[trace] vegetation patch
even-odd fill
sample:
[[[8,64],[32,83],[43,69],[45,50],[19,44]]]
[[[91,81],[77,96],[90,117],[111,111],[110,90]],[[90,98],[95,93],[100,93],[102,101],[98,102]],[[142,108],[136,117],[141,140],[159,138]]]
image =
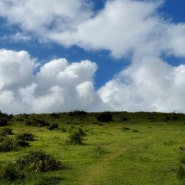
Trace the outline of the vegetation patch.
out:
[[[48,128],[50,130],[58,129],[59,127],[60,126],[56,123],[52,123],[54,124],[50,124]]]
[[[0,131],[0,137],[9,135],[13,135],[12,129],[8,127],[3,127]]]
[[[86,135],[85,132],[80,128],[78,129],[74,128],[76,129],[72,129],[71,132],[70,132],[68,137],[65,142],[67,144],[81,144],[79,145],[83,144],[83,140],[85,135]]]
[[[97,120],[101,122],[111,122],[112,120],[112,116],[111,112],[104,112],[102,113],[97,116]]]
[[[17,150],[18,146],[18,144],[15,139],[6,137],[2,137],[0,140],[0,152],[6,152],[13,151]]]
[[[35,141],[35,135],[29,132],[24,132],[26,133],[21,133],[17,135],[17,140],[28,141]]]
[[[61,163],[54,158],[54,157],[41,150],[35,150],[37,151],[32,151],[30,152],[26,155],[22,157],[21,157],[15,161],[15,164],[19,170],[31,171],[40,172],[45,172],[58,170],[61,166]]]
[[[7,126],[9,121],[12,119],[12,115],[9,115],[5,113],[2,113],[0,110],[0,126]]]
[[[55,159],[54,158],[54,157],[48,154],[43,151],[32,151],[25,155],[12,162],[0,167],[1,179],[3,180],[10,181],[14,181],[20,179],[24,179],[32,174],[36,173],[37,172],[45,172],[58,170],[61,167],[61,163]],[[47,181],[42,181],[45,182]]]
[[[41,118],[35,117],[31,117],[33,118],[29,118],[26,122],[26,125],[31,126],[36,126],[40,127],[49,126],[49,123],[43,119]]]

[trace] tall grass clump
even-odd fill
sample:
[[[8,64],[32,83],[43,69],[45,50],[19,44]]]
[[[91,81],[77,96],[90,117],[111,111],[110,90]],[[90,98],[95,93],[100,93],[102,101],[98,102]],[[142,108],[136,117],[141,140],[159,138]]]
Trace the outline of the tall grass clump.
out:
[[[85,135],[86,135],[84,131],[80,128],[78,129],[75,128],[71,130],[68,137],[66,141],[67,144],[81,144],[79,145],[83,144],[83,140]]]

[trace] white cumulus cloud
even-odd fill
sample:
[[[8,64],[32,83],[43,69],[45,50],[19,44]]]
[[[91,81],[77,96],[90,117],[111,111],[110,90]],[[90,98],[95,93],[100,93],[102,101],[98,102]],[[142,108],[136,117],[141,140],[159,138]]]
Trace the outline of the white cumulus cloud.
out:
[[[174,67],[161,60],[157,58],[145,57],[140,62],[132,65],[118,74],[115,78],[105,84],[99,91],[100,96],[102,100],[112,108],[112,110],[141,111],[162,111],[167,112],[171,111],[184,112],[185,108],[185,105],[183,101],[185,97],[185,65]]]
[[[92,62],[87,60],[70,64],[66,59],[58,59],[52,60],[40,67],[40,69],[35,70],[37,65],[35,59],[32,59],[26,51],[16,51],[8,50],[2,49],[4,50],[0,50],[0,80],[1,84],[0,89],[0,110],[10,113],[21,113],[25,112],[30,113],[36,112],[37,113],[45,112],[62,111],[83,110],[92,111],[98,111],[103,105],[97,93],[94,89],[94,74],[97,69],[97,65]]]

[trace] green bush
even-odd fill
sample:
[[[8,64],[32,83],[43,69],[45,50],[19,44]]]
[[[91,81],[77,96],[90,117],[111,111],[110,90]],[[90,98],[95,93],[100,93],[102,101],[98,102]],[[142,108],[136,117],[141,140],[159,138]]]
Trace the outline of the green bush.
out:
[[[83,139],[86,134],[84,132],[80,127],[79,129],[75,129],[70,132],[72,133],[70,133],[68,138],[66,142],[66,143],[73,144],[82,144],[83,143]]]
[[[48,128],[50,130],[58,129],[59,125],[56,123],[51,124]]]
[[[109,112],[104,112],[102,113],[101,113],[97,116],[97,120],[101,122],[111,122],[112,120],[112,114]]]
[[[28,153],[28,154],[24,156],[19,158],[19,159],[15,161],[15,163],[19,170],[24,170],[29,172],[32,171],[37,171],[41,172],[54,171],[60,168],[61,164],[59,161],[55,160],[52,156],[48,154],[43,151],[39,150],[35,150],[37,151],[32,151]]]
[[[49,123],[43,119],[42,118],[33,117],[29,118],[26,122],[26,125],[31,126],[36,126],[40,127],[49,126]]]
[[[75,117],[77,116],[81,117],[87,115],[87,112],[78,110],[76,110],[69,113],[70,118],[71,117]]]
[[[19,147],[25,147],[29,146],[29,143],[26,141],[32,141],[34,139],[33,135],[28,134],[30,133],[24,133],[26,134],[22,134],[15,136],[17,137],[12,138],[4,136],[1,136],[0,139],[0,152],[4,152],[15,151],[19,149]]]
[[[54,171],[60,168],[61,167],[61,163],[53,158],[51,155],[47,154],[43,151],[32,151],[25,155],[19,158],[13,162],[6,164],[0,167],[0,178],[3,180],[10,181],[14,181],[18,179],[22,179],[34,174],[34,172],[43,172]],[[57,182],[59,182],[59,178],[58,181],[54,181]]]
[[[1,138],[0,147],[0,152],[7,152],[15,150],[17,150],[17,141],[16,143],[15,139],[4,137],[5,138]]]
[[[8,122],[12,119],[12,115],[9,115],[5,113],[2,113],[0,110],[0,126],[4,126],[8,125]]]
[[[28,141],[34,141],[35,140],[35,136],[31,133],[29,132],[25,132],[27,133],[22,133],[18,135],[17,136],[17,140]]]
[[[1,174],[0,178],[7,181],[15,181],[16,179],[20,179],[24,177],[24,176],[16,167],[13,163],[8,163],[10,164],[7,164],[3,166],[1,166],[0,170],[0,174]]]
[[[6,128],[2,128],[0,132],[0,136],[12,135],[13,133],[11,128],[5,127]]]

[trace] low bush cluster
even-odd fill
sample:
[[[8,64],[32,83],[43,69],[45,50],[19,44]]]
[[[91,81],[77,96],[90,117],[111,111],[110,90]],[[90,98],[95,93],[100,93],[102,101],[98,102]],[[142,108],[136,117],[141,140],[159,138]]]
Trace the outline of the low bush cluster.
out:
[[[61,163],[58,161],[52,156],[43,151],[32,151],[28,153],[28,154],[21,157],[11,163],[9,163],[3,166],[1,166],[0,170],[1,178],[4,180],[13,181],[18,179],[25,178],[31,174],[32,174],[35,172],[45,172],[58,170],[61,166]]]
[[[7,152],[17,150],[18,144],[15,139],[6,137],[1,137],[0,140],[0,152]]]
[[[32,151],[30,152],[26,155],[22,157],[15,161],[15,165],[17,166],[19,170],[25,170],[39,172],[37,171],[41,172],[54,171],[58,169],[61,165],[61,163],[55,159],[50,155],[46,153],[45,152],[40,150],[35,150],[37,151]]]
[[[67,140],[66,141],[67,144],[82,144],[83,142],[84,136],[86,135],[84,131],[80,128],[78,129],[75,128],[71,130]]]
[[[0,132],[0,137],[4,137],[8,135],[13,135],[12,129],[8,127],[5,127],[1,129]]]
[[[48,128],[50,130],[58,129],[59,125],[56,123],[52,123],[54,124],[50,124]]]
[[[40,127],[49,126],[49,123],[43,119],[35,117],[31,117],[33,118],[29,118],[26,122],[26,125],[31,126],[36,126]]]
[[[33,133],[27,132],[26,133],[22,133],[18,135],[17,136],[18,141],[19,140],[30,141],[34,141],[35,139],[35,135],[31,134]]]
[[[7,137],[7,135],[5,135],[5,134],[0,137],[0,152],[4,152],[15,151],[19,149],[21,147],[25,147],[29,146],[29,142],[27,141],[33,141],[35,140],[35,136],[33,134],[29,133],[24,133],[17,135],[13,137]],[[13,133],[11,132],[7,130],[7,133]]]
[[[8,125],[8,122],[12,119],[12,115],[9,115],[5,113],[2,113],[0,110],[0,126],[4,126]]]
[[[102,113],[101,113],[97,116],[97,120],[101,122],[111,122],[112,120],[112,114],[109,112],[104,112]]]

